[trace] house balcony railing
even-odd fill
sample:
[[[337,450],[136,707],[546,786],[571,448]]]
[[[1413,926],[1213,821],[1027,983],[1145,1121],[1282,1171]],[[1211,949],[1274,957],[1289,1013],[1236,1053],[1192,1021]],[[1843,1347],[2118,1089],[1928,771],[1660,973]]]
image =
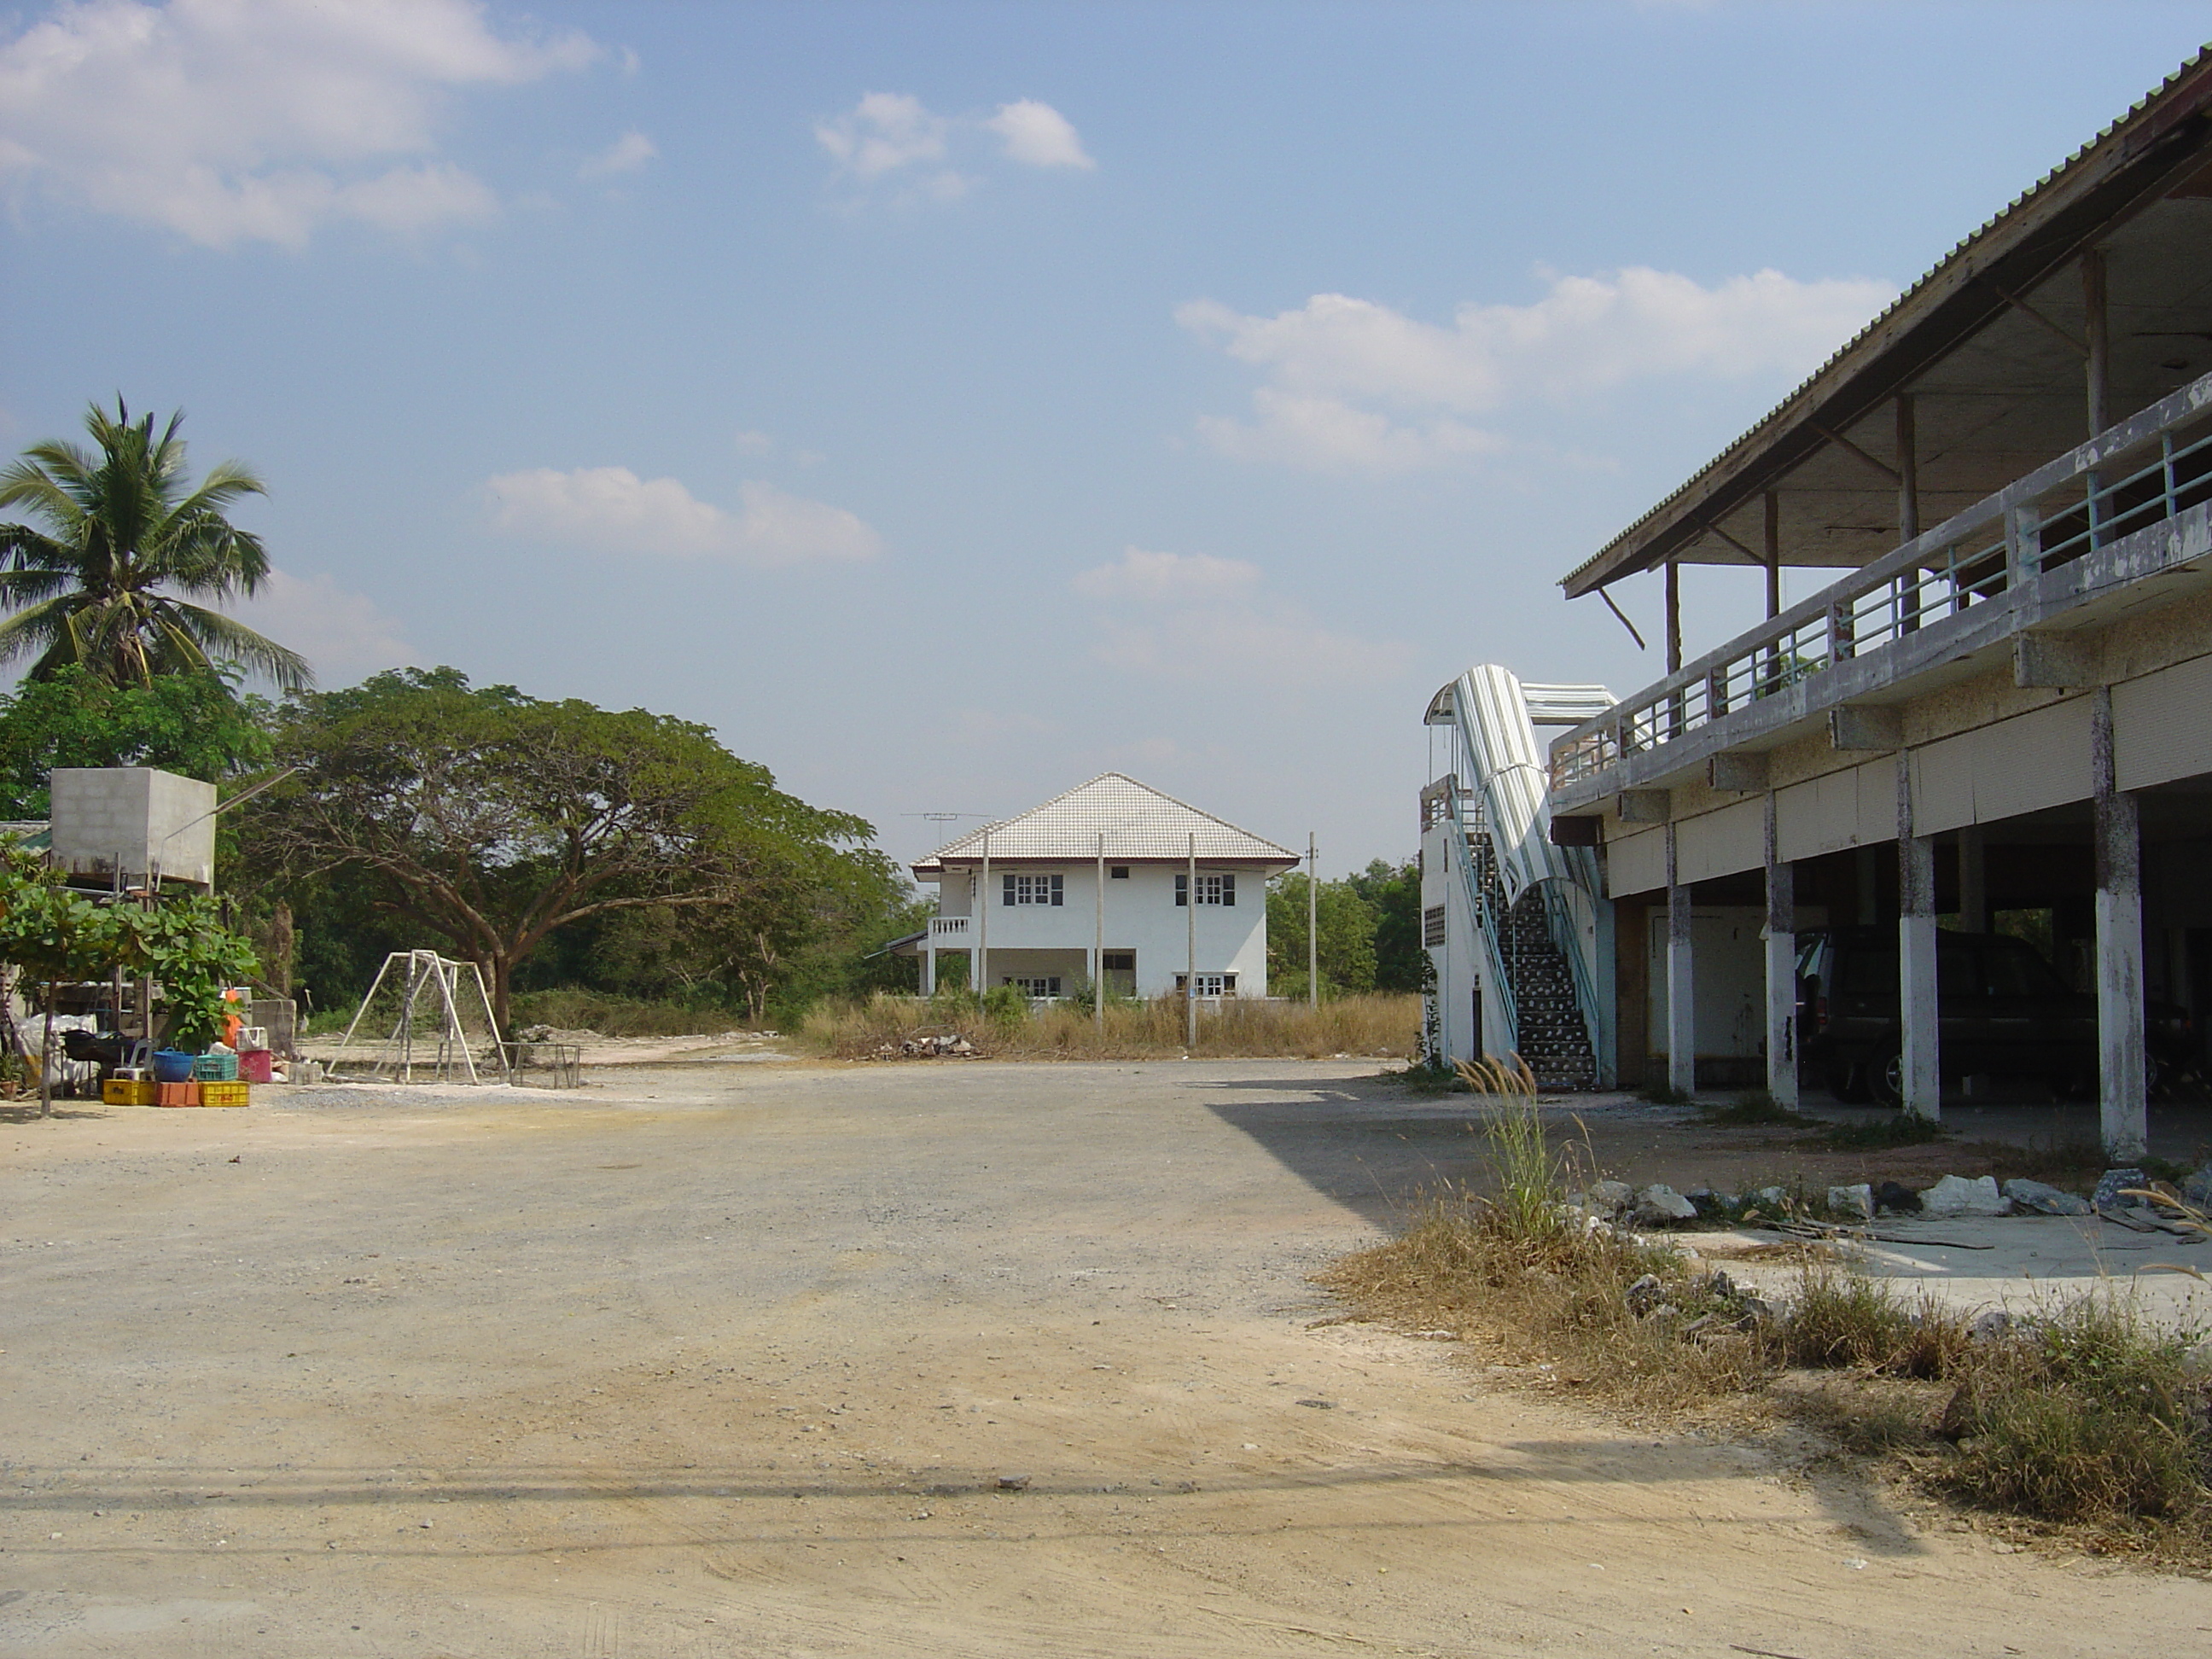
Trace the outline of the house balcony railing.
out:
[[[2212,501],[2212,375],[2206,375],[2157,403],[1556,739],[1549,758],[1555,805],[1572,806],[1670,771],[1677,747],[1686,764],[1713,748],[1722,723],[1750,728],[1802,717],[1867,680],[1860,671],[1903,650],[1914,659],[1982,638],[1984,613],[2002,602],[2016,611],[2019,628],[2174,568],[2163,556],[2120,560],[2094,580],[2051,583],[2043,578],[2106,553]]]
[[[971,931],[972,918],[966,916],[939,916],[931,918],[929,927],[931,943],[934,945],[948,939],[963,945]]]

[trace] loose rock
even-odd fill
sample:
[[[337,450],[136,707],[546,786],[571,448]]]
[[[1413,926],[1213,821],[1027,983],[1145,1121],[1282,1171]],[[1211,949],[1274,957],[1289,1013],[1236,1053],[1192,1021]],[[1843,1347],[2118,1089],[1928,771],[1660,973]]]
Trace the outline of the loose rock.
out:
[[[1653,1183],[1637,1194],[1635,1218],[1642,1224],[1662,1224],[1668,1222],[1696,1219],[1698,1214],[1695,1205],[1674,1189],[1662,1183]]]
[[[1920,1194],[1923,1213],[1937,1216],[2001,1216],[2009,1212],[2009,1200],[2000,1192],[1994,1176],[1986,1176],[1971,1180],[1954,1176],[1946,1176]]]
[[[1636,1195],[1634,1188],[1626,1183],[1613,1179],[1596,1182],[1589,1191],[1589,1201],[1591,1206],[1613,1214],[1627,1210],[1634,1204]]]
[[[2028,1178],[2014,1177],[2003,1182],[2002,1191],[2018,1210],[2028,1212],[2059,1216],[2075,1216],[2091,1213],[2091,1202],[2075,1194]]]
[[[1662,1283],[1656,1275],[1647,1274],[1631,1283],[1625,1293],[1626,1304],[1631,1312],[1638,1317],[1645,1317],[1664,1301],[1664,1288]]]
[[[1832,1187],[1827,1189],[1826,1200],[1828,1208],[1835,1213],[1863,1219],[1872,1219],[1875,1209],[1874,1189],[1867,1182]]]
[[[2187,1177],[2181,1187],[2181,1196],[2185,1202],[2199,1210],[2212,1210],[2212,1164],[2207,1164]]]
[[[2092,1197],[2092,1205],[2098,1210],[2133,1206],[2141,1200],[2123,1198],[2119,1195],[2124,1190],[2145,1188],[2148,1180],[2145,1170],[2134,1167],[2107,1169],[2098,1181]]]
[[[1897,1182],[1887,1180],[1875,1192],[1875,1200],[1877,1210],[1899,1215],[1918,1213],[1923,1206],[1917,1193]]]

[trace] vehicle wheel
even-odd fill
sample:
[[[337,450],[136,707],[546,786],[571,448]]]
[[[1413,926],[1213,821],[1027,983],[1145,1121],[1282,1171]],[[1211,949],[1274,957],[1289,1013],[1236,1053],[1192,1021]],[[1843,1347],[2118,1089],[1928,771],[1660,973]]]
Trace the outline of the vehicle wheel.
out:
[[[2146,1099],[2155,1098],[2166,1076],[2166,1067],[2156,1056],[2146,1054]]]
[[[1828,1091],[1840,1104],[1863,1104],[1870,1098],[1865,1067],[1863,1062],[1836,1060],[1829,1064],[1824,1072],[1824,1083]]]
[[[1872,1098],[1878,1103],[1894,1109],[1904,1106],[1904,1072],[1901,1048],[1893,1047],[1878,1054],[1864,1069]]]

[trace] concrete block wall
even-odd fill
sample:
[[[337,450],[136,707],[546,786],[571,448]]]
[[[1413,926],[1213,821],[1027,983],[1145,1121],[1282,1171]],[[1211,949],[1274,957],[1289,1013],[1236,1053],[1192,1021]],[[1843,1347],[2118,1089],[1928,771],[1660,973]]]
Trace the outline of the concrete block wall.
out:
[[[149,768],[56,769],[51,775],[52,858],[72,874],[111,878],[119,865],[125,878],[140,878],[155,872],[166,879],[211,887],[214,879],[216,786]]]

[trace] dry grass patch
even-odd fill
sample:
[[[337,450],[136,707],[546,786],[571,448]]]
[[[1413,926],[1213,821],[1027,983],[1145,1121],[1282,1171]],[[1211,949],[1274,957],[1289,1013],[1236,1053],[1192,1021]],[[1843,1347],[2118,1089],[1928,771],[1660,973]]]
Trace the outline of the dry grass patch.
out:
[[[1962,1504],[2045,1524],[2087,1548],[2136,1552],[2200,1567],[2212,1565],[2212,1381],[2203,1332],[2160,1327],[2117,1284],[1982,1329],[1930,1297],[1909,1297],[1825,1258],[1802,1257],[1788,1299],[1750,1298],[1668,1244],[1589,1223],[1564,1203],[1568,1160],[1552,1146],[1533,1101],[1506,1099],[1485,1116],[1494,1192],[1435,1202],[1400,1239],[1342,1261],[1317,1278],[1366,1316],[1411,1329],[1448,1329],[1488,1351],[1638,1415],[1788,1417],[1821,1430],[1840,1451],[1870,1457]]]
[[[994,993],[985,998],[955,993],[932,999],[878,995],[866,1002],[823,1005],[808,1014],[798,1035],[822,1054],[866,1060],[922,1036],[961,1035],[988,1055],[1010,1058],[1122,1059],[1190,1055],[1196,1057],[1410,1057],[1418,1039],[1421,1006],[1418,996],[1382,994],[1346,996],[1313,1008],[1301,1003],[1226,1000],[1217,1008],[1200,1006],[1196,1047],[1186,1045],[1185,1008],[1180,999],[1107,1003],[1103,1032],[1090,1007],[1069,1000],[1034,1010],[1021,998]]]

